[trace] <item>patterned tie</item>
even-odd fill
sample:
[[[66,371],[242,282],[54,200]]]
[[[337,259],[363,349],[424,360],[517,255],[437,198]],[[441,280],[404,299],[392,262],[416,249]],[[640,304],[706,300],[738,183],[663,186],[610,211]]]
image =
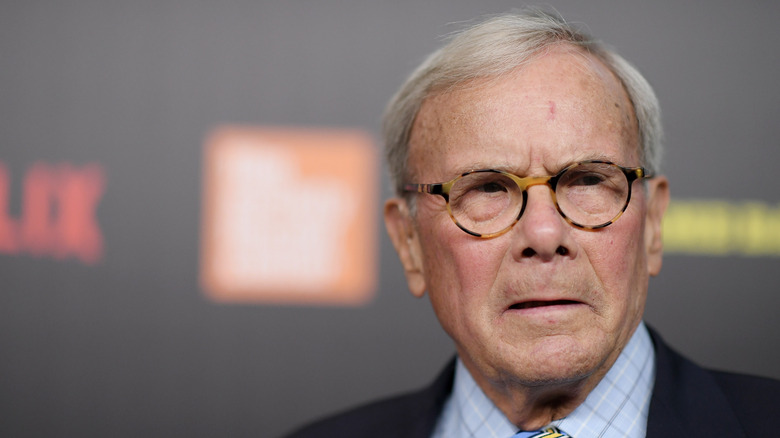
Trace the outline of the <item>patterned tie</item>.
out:
[[[551,426],[543,429],[537,432],[520,432],[512,437],[514,438],[572,438],[571,436],[561,431],[555,427]]]

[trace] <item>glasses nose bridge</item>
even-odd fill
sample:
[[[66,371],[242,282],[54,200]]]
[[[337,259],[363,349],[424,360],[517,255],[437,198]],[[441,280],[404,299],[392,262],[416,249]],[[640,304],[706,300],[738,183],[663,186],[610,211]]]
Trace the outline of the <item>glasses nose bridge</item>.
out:
[[[526,178],[517,177],[513,178],[524,194],[523,199],[524,204],[528,202],[528,190],[530,187],[543,185],[548,187],[552,202],[559,214],[561,214],[564,218],[566,217],[560,209],[555,188],[555,176],[531,176]],[[522,210],[525,211],[525,205]]]
[[[513,178],[516,183],[522,191],[527,191],[530,187],[538,185],[547,185],[553,194],[554,195],[555,190],[551,181],[555,176],[538,176],[536,177],[524,177],[526,178],[515,177]]]

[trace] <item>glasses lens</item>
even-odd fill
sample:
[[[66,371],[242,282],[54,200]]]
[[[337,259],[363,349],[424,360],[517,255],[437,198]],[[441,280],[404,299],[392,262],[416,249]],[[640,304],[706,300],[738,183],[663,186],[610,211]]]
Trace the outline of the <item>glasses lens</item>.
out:
[[[582,163],[567,170],[559,179],[556,189],[556,197],[560,209],[570,220],[580,225],[593,227],[605,224],[617,217],[625,206],[629,191],[629,186],[625,175],[620,168],[612,164],[598,163]]]
[[[450,196],[449,208],[454,219],[463,227],[475,233],[482,234],[489,234],[498,232],[511,225],[516,219],[522,207],[522,192],[514,181],[506,175],[491,171],[478,171],[466,175],[458,179],[450,189]]]

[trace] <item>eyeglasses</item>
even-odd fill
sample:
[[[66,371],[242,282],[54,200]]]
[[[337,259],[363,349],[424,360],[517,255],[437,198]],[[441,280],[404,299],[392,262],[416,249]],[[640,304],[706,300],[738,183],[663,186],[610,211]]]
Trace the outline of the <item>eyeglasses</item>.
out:
[[[623,167],[607,161],[592,160],[576,163],[568,166],[553,176],[523,177],[495,169],[484,169],[467,172],[448,182],[432,184],[405,184],[404,191],[440,195],[445,199],[449,215],[457,226],[467,233],[482,238],[496,237],[510,230],[523,214],[528,199],[527,188],[536,185],[548,185],[552,192],[552,197],[558,211],[567,222],[580,229],[593,230],[603,228],[615,222],[626,209],[630,201],[632,184],[636,179],[651,178],[643,167]]]

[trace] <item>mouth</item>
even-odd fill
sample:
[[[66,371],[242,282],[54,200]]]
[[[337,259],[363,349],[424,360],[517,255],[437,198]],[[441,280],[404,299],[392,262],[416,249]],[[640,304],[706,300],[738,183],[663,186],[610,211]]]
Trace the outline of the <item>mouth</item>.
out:
[[[577,301],[571,300],[552,300],[548,301],[529,301],[512,304],[509,308],[509,310],[521,310],[538,308],[545,307],[562,306],[577,305],[583,303]]]

